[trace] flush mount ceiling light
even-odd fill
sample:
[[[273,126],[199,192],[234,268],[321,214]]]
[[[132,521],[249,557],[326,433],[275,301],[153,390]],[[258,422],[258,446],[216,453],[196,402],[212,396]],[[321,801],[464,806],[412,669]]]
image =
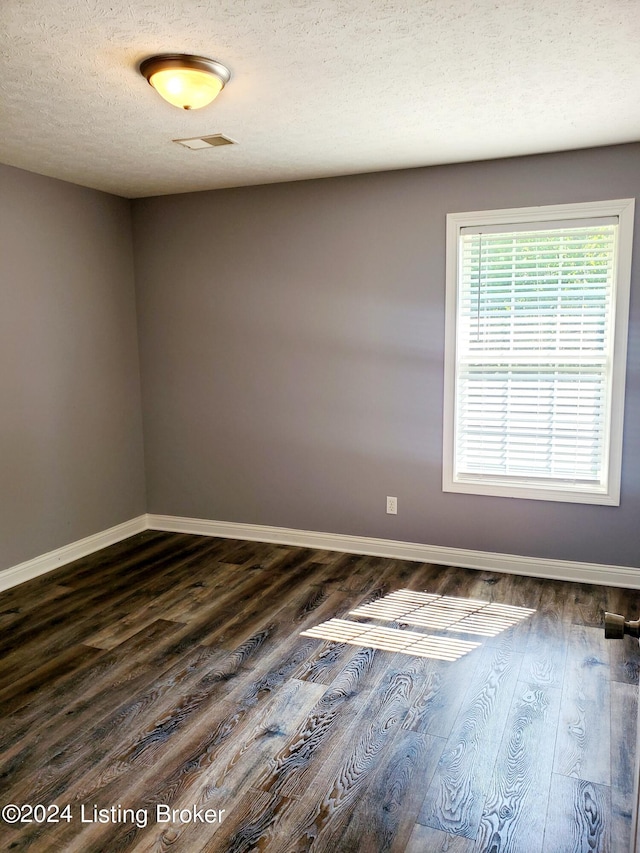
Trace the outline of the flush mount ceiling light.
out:
[[[187,110],[202,108],[212,102],[230,78],[230,71],[222,64],[214,60],[198,56],[178,54],[152,56],[141,63],[140,72],[162,97],[174,106]]]

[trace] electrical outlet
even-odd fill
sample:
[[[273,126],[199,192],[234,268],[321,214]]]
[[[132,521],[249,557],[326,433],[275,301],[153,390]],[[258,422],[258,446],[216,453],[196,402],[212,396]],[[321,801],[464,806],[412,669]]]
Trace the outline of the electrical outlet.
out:
[[[398,510],[397,503],[397,497],[387,496],[386,501],[386,510],[387,514],[397,514]]]

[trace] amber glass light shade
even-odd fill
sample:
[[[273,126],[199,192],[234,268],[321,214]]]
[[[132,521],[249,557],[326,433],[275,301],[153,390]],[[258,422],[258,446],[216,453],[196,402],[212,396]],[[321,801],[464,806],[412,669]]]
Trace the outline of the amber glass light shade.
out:
[[[148,58],[140,66],[141,73],[163,98],[176,107],[189,110],[202,108],[213,101],[230,78],[230,71],[218,62],[201,57],[185,55],[166,55]]]

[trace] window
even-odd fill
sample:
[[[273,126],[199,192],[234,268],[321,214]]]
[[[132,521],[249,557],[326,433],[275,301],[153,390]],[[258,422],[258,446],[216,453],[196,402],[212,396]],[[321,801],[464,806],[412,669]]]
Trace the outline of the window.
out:
[[[620,503],[620,476],[634,199],[614,201],[453,214],[447,216],[447,281],[443,490],[453,492],[615,505]]]

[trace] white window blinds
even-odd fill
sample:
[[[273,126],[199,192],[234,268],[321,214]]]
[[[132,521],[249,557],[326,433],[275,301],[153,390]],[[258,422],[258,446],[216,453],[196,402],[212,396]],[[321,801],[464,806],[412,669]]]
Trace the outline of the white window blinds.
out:
[[[458,229],[452,453],[454,478],[459,482],[479,481],[604,493],[608,490],[611,410],[613,390],[615,321],[619,218],[608,216],[558,221],[462,226]]]
[[[611,328],[610,319],[616,225],[603,225],[584,228],[462,235],[461,246],[462,281],[459,326],[457,459],[459,471],[599,482],[605,467],[606,411],[609,385]]]

